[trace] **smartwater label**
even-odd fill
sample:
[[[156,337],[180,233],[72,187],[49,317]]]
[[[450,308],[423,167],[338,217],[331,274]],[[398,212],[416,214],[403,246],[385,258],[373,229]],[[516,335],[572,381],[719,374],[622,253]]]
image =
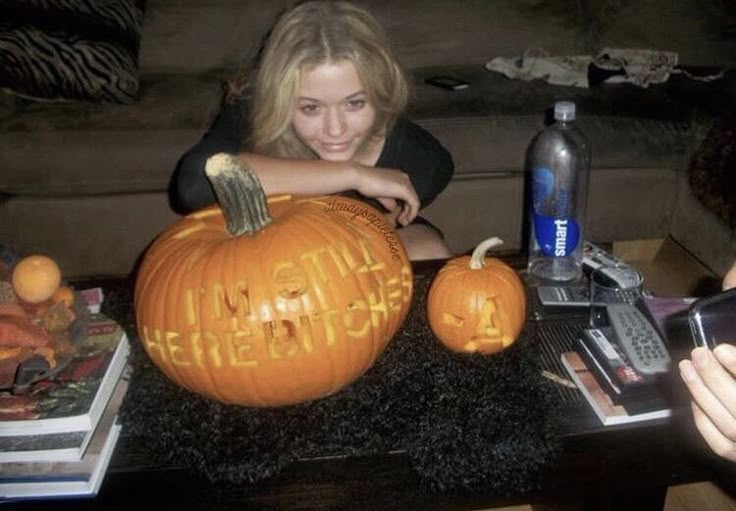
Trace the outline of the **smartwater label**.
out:
[[[580,231],[579,224],[568,217],[569,198],[565,187],[559,186],[554,172],[546,167],[539,167],[534,170],[532,187],[533,197],[533,218],[535,238],[543,254],[548,257],[563,257],[571,255],[579,243]]]
[[[537,242],[543,254],[550,257],[559,257],[570,256],[578,245],[580,234],[580,229],[578,224],[574,220],[566,218],[556,218],[544,216],[534,211],[533,216],[534,232]]]

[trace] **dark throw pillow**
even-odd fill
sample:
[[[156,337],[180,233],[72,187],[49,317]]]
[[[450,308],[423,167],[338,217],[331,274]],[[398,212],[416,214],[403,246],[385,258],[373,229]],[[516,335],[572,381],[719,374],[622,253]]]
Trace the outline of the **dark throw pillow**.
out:
[[[139,84],[137,63],[143,10],[143,0],[2,0],[4,15],[0,25],[0,87],[22,97],[50,100],[80,100],[130,103],[136,101]]]

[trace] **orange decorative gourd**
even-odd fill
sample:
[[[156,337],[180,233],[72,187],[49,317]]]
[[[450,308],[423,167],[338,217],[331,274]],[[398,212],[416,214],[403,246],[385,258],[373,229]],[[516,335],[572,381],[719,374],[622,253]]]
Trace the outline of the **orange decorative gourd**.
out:
[[[220,203],[184,217],[161,233],[146,253],[137,278],[135,292],[136,322],[142,342],[151,359],[171,380],[191,390],[221,402],[253,406],[273,406],[291,404],[326,396],[343,388],[371,367],[403,322],[409,310],[413,287],[411,266],[395,231],[380,213],[362,202],[337,196],[307,197],[279,196],[266,198],[256,175],[235,156],[220,154],[209,159],[206,170]]]
[[[47,300],[52,297],[59,287],[61,282],[61,270],[53,259],[44,255],[31,255],[23,258],[14,266],[11,278],[13,288],[17,296],[26,302],[32,304],[38,304]]]
[[[523,328],[526,315],[526,298],[523,284],[515,271],[499,259],[484,256],[489,249],[502,243],[499,238],[490,238],[477,246],[471,256],[462,256],[449,260],[435,277],[430,288],[427,301],[427,312],[429,324],[433,332],[447,348],[457,352],[490,354],[498,352],[509,346],[517,339]]]

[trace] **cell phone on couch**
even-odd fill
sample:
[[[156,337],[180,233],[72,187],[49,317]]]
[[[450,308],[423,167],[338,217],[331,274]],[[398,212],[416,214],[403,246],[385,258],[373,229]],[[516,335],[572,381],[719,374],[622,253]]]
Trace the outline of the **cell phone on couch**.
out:
[[[440,75],[436,76],[432,76],[425,79],[425,83],[430,85],[448,90],[454,91],[466,89],[469,87],[469,83],[462,79],[445,75]]]

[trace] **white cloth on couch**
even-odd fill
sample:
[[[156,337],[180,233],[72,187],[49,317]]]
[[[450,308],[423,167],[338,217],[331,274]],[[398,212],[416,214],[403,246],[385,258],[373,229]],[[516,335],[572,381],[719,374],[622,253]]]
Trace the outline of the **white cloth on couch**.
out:
[[[556,56],[540,55],[538,50],[528,50],[523,56],[510,58],[496,57],[485,64],[486,69],[501,73],[510,78],[526,80],[542,79],[551,84],[586,88],[590,87],[589,72],[592,65],[605,73],[611,73],[604,81],[612,83],[630,83],[642,87],[647,87],[651,84],[666,82],[678,63],[678,53],[660,50],[603,48],[594,56],[585,55],[569,56]]]
[[[588,88],[588,67],[592,60],[590,56],[581,55],[577,56],[548,56],[537,50],[529,50],[522,56],[509,58],[497,57],[485,64],[486,70],[500,72],[509,78],[527,81],[538,79],[546,80],[549,84],[580,87]]]

